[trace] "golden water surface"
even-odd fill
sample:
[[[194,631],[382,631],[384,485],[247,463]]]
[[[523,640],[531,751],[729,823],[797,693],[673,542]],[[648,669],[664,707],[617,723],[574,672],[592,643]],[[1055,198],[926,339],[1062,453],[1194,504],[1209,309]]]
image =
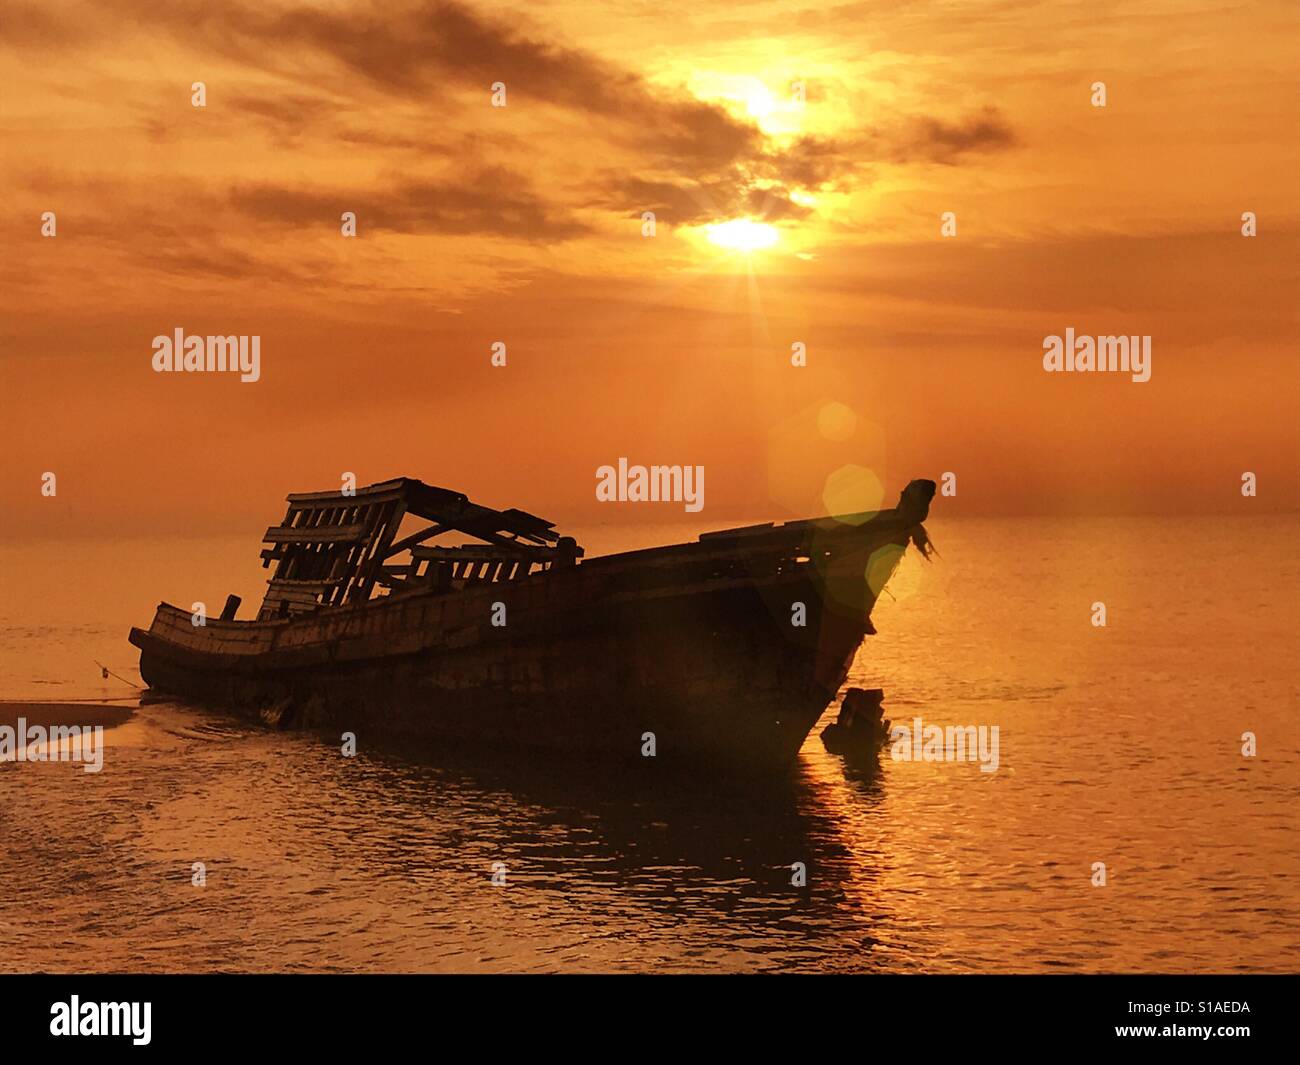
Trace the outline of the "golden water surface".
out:
[[[1236,519],[974,520],[929,523],[942,556],[929,565],[910,554],[874,614],[879,633],[864,644],[849,683],[885,688],[887,713],[897,721],[999,727],[1000,768],[881,759],[875,771],[850,770],[823,750],[815,729],[788,779],[742,783],[672,777],[649,761],[626,773],[537,756],[525,763],[462,755],[416,759],[363,746],[353,759],[319,736],[269,732],[214,713],[154,703],[111,731],[101,774],[67,764],[0,764],[0,970],[623,971],[1276,971],[1293,969],[1300,944],[1300,669],[1295,652],[1300,603],[1296,518]],[[262,575],[245,541],[189,540],[158,544],[7,546],[2,557],[8,590],[0,614],[0,698],[54,701],[133,699],[133,690],[93,664],[138,680],[125,627],[148,622],[158,598],[216,609],[232,589],[254,602]],[[584,541],[598,552],[664,540],[643,530],[592,529]],[[1092,625],[1093,603],[1106,604],[1107,626]],[[1257,755],[1242,756],[1244,732],[1256,735]],[[795,862],[807,867],[807,886],[791,884]],[[1096,862],[1106,863],[1106,886],[1094,886]],[[193,885],[194,863],[204,863],[207,884]]]

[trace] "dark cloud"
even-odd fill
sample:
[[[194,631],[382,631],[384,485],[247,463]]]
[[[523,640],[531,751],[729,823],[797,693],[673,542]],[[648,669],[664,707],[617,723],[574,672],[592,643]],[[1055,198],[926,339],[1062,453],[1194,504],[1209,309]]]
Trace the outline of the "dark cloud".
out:
[[[918,162],[953,164],[964,154],[1002,149],[1017,143],[1008,125],[993,108],[952,121],[925,117],[838,137],[804,136],[782,149],[769,148],[752,151],[714,177],[693,180],[666,167],[657,176],[605,174],[595,195],[596,205],[635,214],[651,209],[664,220],[681,224],[713,222],[743,214],[760,216],[772,221],[805,217],[811,211],[792,200],[791,190],[849,189],[871,179],[878,164]]]
[[[598,206],[635,216],[644,211],[653,211],[660,220],[671,224],[688,225],[714,222],[743,215],[760,217],[771,221],[805,217],[810,211],[791,200],[788,189],[778,186],[760,186],[740,172],[723,179],[698,182],[659,180],[608,174],[597,197]]]
[[[338,119],[353,109],[326,97],[296,93],[274,95],[238,93],[221,102],[224,109],[228,109],[265,120],[269,123],[300,128],[315,124],[325,119]]]
[[[517,19],[479,13],[457,0],[394,0],[343,7],[263,7],[249,0],[214,5],[204,0],[101,0],[86,12],[86,22],[123,32],[162,34],[204,56],[217,55],[294,79],[294,90],[261,95],[234,90],[223,103],[226,114],[258,122],[285,146],[307,134],[351,145],[469,160],[468,177],[452,182],[390,181],[387,187],[325,194],[252,186],[235,191],[234,200],[253,213],[274,200],[276,217],[306,219],[324,208],[355,209],[368,202],[368,226],[405,232],[510,233],[532,240],[565,239],[588,231],[570,212],[580,206],[602,207],[625,214],[654,209],[680,222],[710,221],[755,212],[774,219],[801,217],[809,212],[791,199],[790,190],[848,189],[870,179],[872,167],[884,163],[957,163],[969,155],[1011,147],[1016,139],[1005,119],[992,107],[963,117],[908,117],[836,137],[804,137],[778,148],[757,127],[717,105],[659,86],[590,51],[557,43]],[[562,207],[545,201],[573,192],[535,192],[519,175],[484,167],[510,139],[485,132],[472,139],[436,126],[437,113],[453,113],[463,122],[476,92],[485,117],[489,116],[491,85],[504,81],[511,109],[557,108],[584,118],[595,141],[636,160],[632,171],[601,176],[585,203]],[[29,35],[53,22],[34,8],[22,8],[20,22]],[[156,139],[166,139],[166,125],[145,125]],[[430,115],[428,134],[416,124],[424,110]]]
[[[908,162],[918,160],[951,164],[957,162],[959,157],[968,153],[1002,149],[1014,146],[1017,140],[1012,130],[995,108],[987,107],[978,113],[954,122],[950,122],[928,117],[916,120],[893,134],[891,161]]]
[[[548,204],[522,175],[502,167],[487,167],[458,175],[454,180],[394,178],[372,187],[343,190],[316,190],[265,183],[238,186],[229,193],[230,203],[253,218],[295,226],[323,226],[337,229],[343,211],[356,212],[359,232],[380,231],[427,235],[497,234],[524,241],[547,242],[570,239],[588,233],[591,228],[565,210]]]
[[[491,151],[519,149],[518,138],[499,131],[454,134],[442,129],[422,134],[391,129],[391,116],[384,114],[381,107],[361,108],[329,97],[290,93],[278,95],[259,95],[238,93],[223,101],[219,112],[211,117],[214,122],[231,115],[238,122],[252,120],[261,123],[276,140],[283,143],[295,143],[304,138],[326,141],[333,139],[341,144],[411,151],[430,157],[480,160]]]
[[[360,79],[372,91],[424,105],[445,95],[449,87],[480,92],[486,112],[493,82],[506,83],[509,107],[522,108],[549,105],[588,115],[609,126],[612,138],[649,153],[660,163],[707,171],[761,151],[762,133],[716,105],[651,87],[644,79],[585,50],[564,46],[449,0],[379,3],[344,9],[297,7],[278,11],[238,2],[215,5],[195,0],[108,0],[131,24],[146,32],[162,32],[208,55],[213,53],[310,82],[318,80],[322,59]],[[328,105],[302,97],[267,102],[258,110],[244,95],[239,106],[290,126],[301,120],[303,110],[316,111]]]
[[[770,179],[777,180],[799,188],[815,189],[825,187],[857,173],[868,165],[878,160],[868,143],[847,139],[805,136],[798,139],[785,149],[766,153],[755,163],[755,171]]]
[[[954,165],[967,155],[1000,150],[1015,146],[1018,142],[1010,126],[995,108],[987,108],[955,120],[923,116],[833,137],[803,136],[783,150],[765,153],[755,164],[755,172],[795,187],[813,189],[855,183],[880,163],[902,164],[920,162]]]

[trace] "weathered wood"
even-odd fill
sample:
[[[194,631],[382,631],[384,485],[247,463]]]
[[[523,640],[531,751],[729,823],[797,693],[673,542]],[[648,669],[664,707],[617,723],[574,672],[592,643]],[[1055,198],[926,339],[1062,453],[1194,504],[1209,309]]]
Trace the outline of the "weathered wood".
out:
[[[451,547],[431,546],[420,547],[412,550],[412,556],[417,559],[442,561],[471,559],[501,561],[508,559],[527,559],[539,561],[550,559],[555,555],[555,548],[527,545],[468,544]]]
[[[443,737],[497,743],[538,743],[639,757],[642,730],[658,735],[660,757],[699,753],[711,768],[736,755],[749,767],[771,760],[789,761],[842,683],[869,625],[875,591],[863,578],[866,562],[927,544],[920,521],[935,486],[921,481],[924,498],[856,524],[820,521],[724,532],[690,543],[588,561],[563,565],[501,583],[538,563],[529,552],[434,550],[406,565],[383,565],[378,545],[401,518],[397,500],[321,515],[321,521],[371,523],[364,544],[296,544],[300,551],[284,563],[306,572],[350,558],[338,582],[272,577],[259,621],[212,620],[194,627],[189,612],[163,603],[149,631],[132,630],[145,681],[154,689],[249,711],[284,704],[284,725],[337,730],[362,726],[375,736]],[[366,571],[376,583],[402,585],[357,605],[334,610],[315,603]],[[489,624],[493,602],[509,602],[509,627]],[[789,608],[795,600],[808,604],[807,626],[791,626]],[[404,583],[427,566],[427,584]],[[279,619],[280,602],[288,603],[293,616]]]
[[[272,579],[258,617],[277,617],[283,609],[334,607],[371,599],[377,586],[396,591],[424,582],[434,588],[449,590],[453,580],[487,582],[525,576],[536,567],[548,568],[555,562],[555,545],[562,541],[551,522],[518,509],[497,510],[473,503],[465,495],[405,477],[362,487],[345,496],[342,491],[290,494],[282,524],[268,527],[259,556],[263,566],[272,568]],[[436,537],[455,533],[468,535],[480,543],[451,548],[430,544]],[[431,523],[398,540],[397,533],[407,513]],[[306,581],[323,581],[325,585],[306,602],[303,592],[292,590]],[[405,569],[385,566],[385,561],[410,550],[412,563]],[[565,555],[581,556],[580,547]]]
[[[391,545],[385,553],[384,557],[388,558],[412,548],[430,538],[450,530],[446,525],[434,524]]]
[[[269,527],[263,537],[263,542],[275,544],[308,543],[312,544],[356,542],[365,536],[365,527],[357,523],[344,526],[321,525],[303,528],[280,526]]]

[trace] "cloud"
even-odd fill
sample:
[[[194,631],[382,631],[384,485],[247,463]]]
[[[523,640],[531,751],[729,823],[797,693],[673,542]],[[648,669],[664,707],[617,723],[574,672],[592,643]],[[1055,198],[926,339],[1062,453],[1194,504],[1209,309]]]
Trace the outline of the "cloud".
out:
[[[635,216],[644,211],[654,211],[659,220],[680,225],[700,224],[741,216],[758,216],[770,221],[806,217],[811,211],[791,200],[789,190],[779,185],[762,185],[738,169],[725,178],[710,181],[688,182],[607,173],[595,201],[598,206]]]
[[[804,136],[784,148],[762,147],[745,153],[718,176],[693,180],[666,167],[654,176],[605,174],[597,204],[634,214],[651,209],[664,220],[681,224],[694,224],[745,215],[760,216],[770,221],[807,217],[811,210],[792,200],[791,190],[850,189],[871,180],[878,165],[925,162],[955,165],[963,155],[999,150],[1018,143],[1008,124],[995,109],[989,108],[960,118],[946,119],[925,116],[836,137]]]
[[[502,131],[477,131],[458,133],[441,128],[436,139],[424,127],[408,133],[394,127],[395,118],[400,127],[400,118],[381,106],[361,107],[330,95],[311,95],[301,92],[277,94],[237,92],[223,99],[219,115],[212,115],[209,121],[219,121],[228,116],[237,124],[251,120],[266,128],[278,143],[294,143],[311,139],[414,152],[426,157],[453,158],[459,161],[484,158],[488,151],[520,151],[519,138]]]
[[[474,171],[460,171],[454,180],[393,178],[366,188],[327,190],[258,182],[234,187],[229,194],[229,201],[252,218],[295,226],[321,225],[337,228],[342,211],[356,212],[359,229],[430,235],[496,234],[534,243],[566,240],[590,232],[590,227],[566,210],[547,203],[524,176],[503,167],[482,167]]]
[[[1017,138],[1005,120],[995,108],[987,107],[980,112],[952,122],[926,117],[915,120],[892,135],[892,162],[908,162],[915,160],[953,164],[964,154],[1008,148],[1017,145]]]
[[[372,3],[342,9],[298,5],[277,9],[236,1],[215,6],[194,0],[143,3],[139,0],[107,0],[85,14],[105,32],[163,34],[206,56],[219,55],[262,71],[295,78],[300,86],[330,82],[330,67],[348,77],[328,87],[357,96],[364,90],[424,106],[453,90],[479,93],[485,111],[490,105],[491,85],[499,80],[507,85],[508,106],[522,108],[544,105],[587,116],[607,127],[610,138],[650,154],[659,163],[708,171],[762,151],[761,131],[717,106],[679,92],[654,88],[638,75],[591,52],[544,39],[542,32],[517,28],[520,20],[485,16],[454,0]],[[326,114],[333,104],[301,94],[259,104],[243,93],[234,105],[292,130],[304,119]],[[55,36],[55,22],[34,9],[23,9],[27,37]],[[110,24],[103,13],[115,10],[121,18]]]
[[[765,154],[757,166],[758,172],[796,187],[817,188],[862,176],[880,164],[937,163],[951,165],[959,163],[964,156],[1012,148],[1020,142],[1005,119],[995,108],[987,107],[977,112],[953,119],[925,116],[901,118],[884,125],[831,137],[802,136],[786,149]]]
[[[46,49],[55,50],[73,45],[93,42],[94,30],[88,22],[78,17],[79,11],[62,10],[58,16],[52,12],[49,6],[15,2],[6,2],[4,10],[4,27],[0,39],[0,47],[21,47],[25,49]]]
[[[230,78],[207,120],[210,133],[237,144],[259,129],[281,150],[309,145],[336,151],[356,147],[359,161],[374,152],[383,171],[368,181],[351,174],[333,189],[325,176],[303,189],[282,178],[234,186],[224,201],[264,222],[335,225],[342,210],[355,210],[366,230],[424,234],[494,234],[537,243],[569,240],[594,230],[580,215],[593,207],[626,216],[653,209],[666,221],[692,225],[745,215],[777,221],[808,217],[794,191],[850,190],[872,180],[880,164],[958,163],[969,156],[1011,147],[1017,140],[1005,118],[993,107],[960,116],[899,116],[859,130],[776,143],[745,118],[680,90],[660,87],[604,56],[554,40],[523,17],[483,14],[456,0],[376,0],[345,7],[315,7],[293,0],[277,7],[237,0],[216,7],[198,0],[104,0],[79,9],[82,17],[57,21],[33,7],[18,7],[20,36],[72,44],[72,26],[90,26],[102,34],[161,36],[206,60],[221,56],[259,73],[258,79]],[[513,126],[475,121],[474,108],[489,116],[491,85],[505,82]],[[455,161],[455,179],[414,177],[406,164],[418,160]],[[144,132],[160,143],[176,135],[170,112],[148,113]],[[532,147],[520,136],[519,113],[526,127],[547,131]],[[536,108],[551,109],[553,122],[532,122]],[[565,131],[576,131],[582,147],[566,142]]]

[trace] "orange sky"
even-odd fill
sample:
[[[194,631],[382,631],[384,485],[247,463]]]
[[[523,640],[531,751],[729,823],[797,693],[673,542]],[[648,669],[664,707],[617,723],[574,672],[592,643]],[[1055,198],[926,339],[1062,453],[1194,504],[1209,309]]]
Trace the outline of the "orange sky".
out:
[[[849,464],[876,472],[890,501],[907,478],[957,473],[958,497],[937,503],[947,514],[1295,510],[1300,494],[1296,332],[1300,221],[1295,202],[1300,104],[1296,4],[1040,3],[508,3],[96,2],[6,3],[0,43],[0,174],[6,194],[0,221],[0,370],[6,403],[0,464],[7,535],[250,530],[278,519],[284,494],[406,474],[564,523],[677,517],[669,508],[598,505],[594,470],[617,459],[707,467],[706,521],[822,512],[828,478]],[[180,326],[188,332],[261,335],[262,380],[152,372],[152,338]],[[1152,335],[1152,380],[1043,372],[1042,339],[1070,327],[1079,333]],[[751,255],[715,245],[704,227],[739,217],[776,226],[777,243]],[[1259,499],[1240,498],[1244,470],[1259,475]],[[1242,237],[1240,214],[1257,212],[1259,237]],[[58,497],[40,497],[42,472],[58,474]],[[341,237],[339,215],[356,212],[358,237]],[[57,212],[57,237],[41,237],[41,212]],[[488,365],[495,340],[507,343],[508,367]],[[942,212],[956,212],[957,237],[940,236]],[[1108,106],[1090,105],[1092,82],[1106,82]],[[793,342],[807,345],[808,366],[789,365]],[[202,80],[208,106],[191,107],[191,82]],[[490,106],[495,81],[507,85],[507,106]],[[657,213],[656,235],[641,236],[644,210]]]

